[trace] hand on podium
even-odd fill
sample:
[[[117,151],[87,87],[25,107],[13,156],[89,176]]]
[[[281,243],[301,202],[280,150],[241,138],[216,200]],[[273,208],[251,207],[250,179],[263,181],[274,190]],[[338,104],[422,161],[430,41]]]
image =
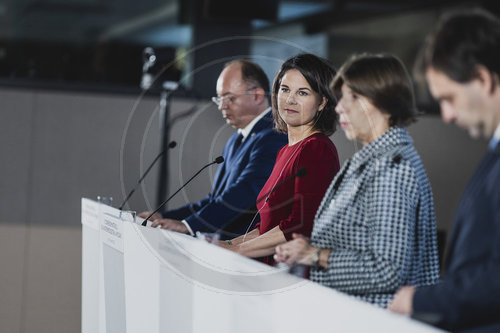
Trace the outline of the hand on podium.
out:
[[[190,234],[189,230],[188,229],[184,223],[180,221],[166,218],[164,219],[160,217],[159,219],[155,219],[152,224],[151,227],[155,228],[157,227],[161,227],[159,228],[177,232],[186,234]]]
[[[154,221],[163,218],[161,214],[159,213],[155,213],[150,219],[150,221]],[[150,211],[146,211],[139,214],[137,215],[140,217],[144,219],[148,217],[151,213]]]
[[[288,265],[299,264],[310,266],[312,266],[312,261],[311,259],[313,255],[318,249],[310,244],[310,239],[304,236],[299,234],[293,233],[293,240],[283,244],[277,246],[275,250],[274,260],[278,262],[282,262]]]
[[[398,290],[388,307],[391,311],[399,313],[406,315],[411,315],[413,311],[413,299],[416,289],[415,287],[411,286],[404,286]]]

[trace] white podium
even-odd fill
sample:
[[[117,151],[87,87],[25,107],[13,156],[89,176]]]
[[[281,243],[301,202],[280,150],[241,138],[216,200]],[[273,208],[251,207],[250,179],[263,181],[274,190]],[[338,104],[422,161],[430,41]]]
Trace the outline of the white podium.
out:
[[[393,314],[330,289],[297,277],[197,239],[171,232],[147,227],[132,222],[118,210],[87,199],[82,199],[82,333],[149,332],[228,332],[232,333],[255,332],[309,332],[313,331],[344,332],[432,332],[436,329],[405,317]]]

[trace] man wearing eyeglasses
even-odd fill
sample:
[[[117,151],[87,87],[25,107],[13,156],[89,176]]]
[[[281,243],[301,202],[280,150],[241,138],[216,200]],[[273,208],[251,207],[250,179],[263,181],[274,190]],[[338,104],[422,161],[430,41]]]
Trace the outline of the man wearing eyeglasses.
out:
[[[186,204],[180,208],[154,215],[152,226],[193,235],[197,232],[220,232],[222,238],[233,238],[246,232],[250,227],[255,211],[256,198],[271,172],[279,149],[287,143],[287,137],[273,130],[273,122],[267,94],[269,90],[269,82],[263,70],[256,64],[246,60],[236,60],[226,64],[217,81],[216,90],[218,96],[211,99],[218,107],[227,123],[238,130],[226,143],[223,153],[224,162],[217,171],[211,193],[201,201]],[[145,217],[145,212],[139,215]]]

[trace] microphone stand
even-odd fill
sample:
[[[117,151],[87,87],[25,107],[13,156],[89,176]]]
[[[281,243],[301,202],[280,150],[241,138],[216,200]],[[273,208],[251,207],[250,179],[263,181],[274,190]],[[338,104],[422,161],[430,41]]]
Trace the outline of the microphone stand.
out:
[[[144,179],[156,163],[166,152],[166,150],[162,150],[157,156],[139,179],[134,187],[128,194],[121,204],[118,209],[122,210],[125,205],[129,200],[135,192]],[[168,149],[172,149],[176,146],[176,142],[175,141],[171,141],[168,145]]]
[[[162,90],[160,98],[160,111],[159,115],[160,119],[160,152],[166,152],[161,156],[159,170],[159,183],[157,195],[157,203],[164,201],[164,199],[168,190],[168,156],[169,134],[169,111],[170,97],[171,93],[177,90],[179,86],[179,82],[169,81],[162,82]],[[146,47],[143,51],[142,57],[143,59],[143,73],[140,85],[143,90],[148,90],[154,85],[154,81],[157,77],[153,76],[150,72],[151,68],[156,65],[157,59],[154,49],[151,47]]]
[[[166,81],[162,83],[162,91],[160,101],[160,126],[161,144],[160,151],[163,151],[167,149],[169,142],[169,135],[170,129],[169,118],[170,94],[178,88],[178,82]],[[158,204],[164,201],[168,190],[168,149],[162,156],[160,160],[158,184],[159,183],[157,195],[157,204]]]

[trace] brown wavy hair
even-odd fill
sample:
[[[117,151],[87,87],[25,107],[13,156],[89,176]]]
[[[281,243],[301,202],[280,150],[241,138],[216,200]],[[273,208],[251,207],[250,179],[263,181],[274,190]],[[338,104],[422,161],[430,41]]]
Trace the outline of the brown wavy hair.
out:
[[[390,115],[389,126],[407,126],[416,120],[417,111],[415,105],[415,99],[412,84],[408,73],[404,65],[396,56],[389,54],[376,54],[362,53],[364,54],[355,55],[342,65],[332,83],[332,90],[337,98],[341,97],[341,87],[345,83],[352,91],[369,99],[372,104],[382,112]]]
[[[336,103],[336,99],[329,87],[336,73],[335,69],[326,60],[311,54],[300,54],[287,60],[283,63],[279,72],[274,80],[272,94],[272,112],[275,124],[275,128],[278,132],[287,133],[287,125],[280,117],[278,109],[277,97],[281,83],[283,77],[288,70],[294,69],[299,71],[304,77],[314,92],[316,92],[321,98],[325,97],[327,102],[321,112],[317,112],[314,120],[313,129],[329,136],[335,132],[338,122],[338,116],[335,111]]]

